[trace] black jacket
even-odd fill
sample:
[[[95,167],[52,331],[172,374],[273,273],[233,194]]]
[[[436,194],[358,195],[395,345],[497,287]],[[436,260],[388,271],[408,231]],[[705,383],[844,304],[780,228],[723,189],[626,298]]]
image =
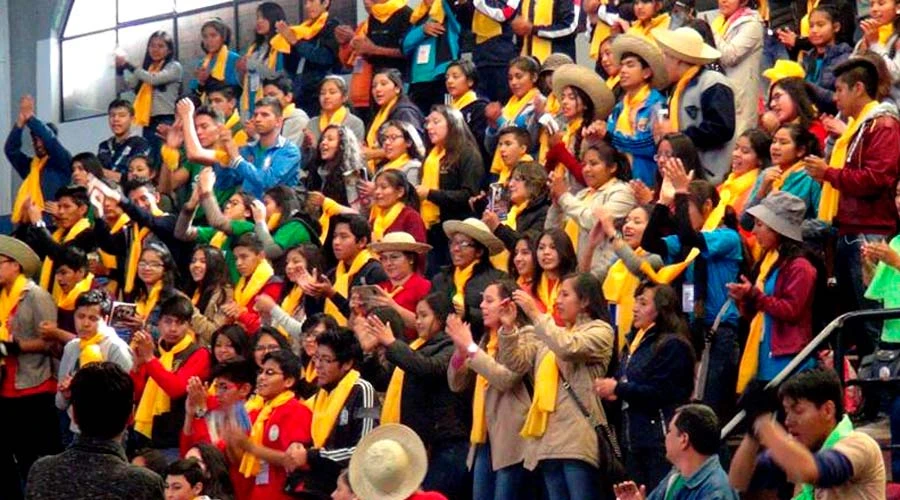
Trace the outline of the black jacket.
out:
[[[425,138],[424,123],[425,118],[422,112],[407,96],[402,96],[397,102],[388,117],[388,120],[393,120],[402,121],[408,123],[414,127],[421,137]]]
[[[459,220],[475,216],[469,204],[469,199],[479,192],[481,180],[484,174],[484,166],[481,156],[476,148],[461,150],[458,164],[449,165],[441,164],[439,179],[439,190],[430,190],[427,199],[437,205],[440,209],[440,221]],[[435,224],[432,229],[436,228],[442,232],[439,224]]]
[[[461,110],[460,110],[469,129],[478,144],[482,159],[482,164],[486,166],[492,158],[485,147],[485,136],[487,125],[487,120],[485,114],[485,110],[488,104],[486,99],[479,97],[473,102]]]
[[[355,274],[351,277],[349,290],[358,285],[372,285],[384,282],[389,279],[385,273],[379,261],[373,259],[368,262]],[[345,317],[349,318],[350,314],[350,308],[349,297],[344,297],[336,292],[330,300],[338,308]],[[327,276],[331,283],[335,283],[336,267],[327,272]]]
[[[78,249],[87,254],[94,251],[97,246],[93,227],[87,228],[70,241],[60,243],[55,241],[47,228],[43,228],[32,225],[22,225],[16,235],[32,248],[42,261],[49,257],[54,262],[51,274],[51,291],[56,270],[62,258],[73,249]]]
[[[483,316],[480,307],[483,293],[487,286],[501,278],[507,275],[491,266],[479,271],[476,265],[476,270],[466,284],[463,296],[464,296],[465,314],[463,320],[470,324],[474,340],[479,341],[484,332]],[[435,276],[432,282],[432,293],[444,293],[451,300],[456,291],[453,279],[454,266],[450,266],[442,269],[440,273]]]
[[[293,78],[294,86],[293,90],[294,102],[310,116],[317,116],[319,111],[318,96],[318,86],[322,79],[329,74],[339,72],[340,68],[338,53],[338,43],[333,31],[341,22],[333,17],[329,17],[321,31],[310,41],[300,41],[292,47],[284,62],[285,72]]]
[[[551,202],[544,194],[529,202],[527,206],[516,216],[516,228],[515,230],[504,224],[500,224],[494,231],[495,236],[502,240],[508,251],[513,252],[517,241],[526,233],[531,233],[537,236],[544,231],[544,225]]]

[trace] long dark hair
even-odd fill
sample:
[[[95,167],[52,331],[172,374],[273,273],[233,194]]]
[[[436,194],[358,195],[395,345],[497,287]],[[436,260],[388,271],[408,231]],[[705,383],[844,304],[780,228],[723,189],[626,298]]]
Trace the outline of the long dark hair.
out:
[[[399,201],[410,207],[418,207],[420,201],[414,187],[410,184],[402,170],[392,169],[380,171],[374,178],[375,181],[382,178],[395,189],[401,189],[405,192]]]
[[[171,253],[162,241],[153,240],[146,243],[141,252],[141,256],[145,252],[152,251],[158,255],[163,264],[162,288],[163,290],[159,298],[158,304],[162,304],[165,299],[174,294],[177,293],[175,288],[178,281],[178,271],[177,266]],[[134,296],[140,298],[146,298],[150,292],[147,286],[137,275],[134,284]]]
[[[521,234],[509,255],[507,271],[513,281],[518,281],[520,276],[514,263],[515,253],[515,247],[518,246],[518,243],[524,241],[532,255],[531,259],[533,268],[532,283],[535,275],[538,271],[539,267],[537,260],[536,253],[537,242],[539,234],[532,231],[527,231]],[[531,293],[535,293],[533,289]]]
[[[223,46],[229,46],[231,39],[231,28],[220,18],[217,17],[212,19],[207,20],[201,27],[200,34],[201,32],[201,47],[205,54],[209,52],[202,41],[202,33],[207,27],[211,27],[217,31],[223,37]]]
[[[661,140],[667,141],[670,145],[673,151],[673,156],[681,160],[686,173],[694,172],[694,179],[705,179],[708,175],[708,173],[702,164],[697,149],[690,138],[683,133],[677,132],[664,135]]]
[[[426,303],[441,326],[441,330],[445,329],[448,316],[454,311],[452,303],[446,294],[442,293],[430,293],[420,300]]]
[[[314,269],[318,270],[320,274],[324,274],[327,270],[325,268],[325,260],[323,252],[319,246],[309,243],[303,243],[289,248],[285,251],[283,260],[286,268],[287,256],[292,252],[297,252],[306,260],[309,273],[312,274]],[[285,278],[285,285],[282,289],[281,300],[288,296],[297,285],[289,280]],[[280,274],[286,276],[286,270],[282,267]],[[286,311],[289,315],[292,311]]]
[[[586,141],[582,147],[583,150],[581,156],[582,164],[584,161],[584,154],[588,151],[595,151],[598,155],[603,163],[608,167],[616,167],[615,178],[626,182],[632,180],[632,172],[630,163],[627,156],[614,148],[608,142],[600,140]]]
[[[796,77],[788,77],[780,80],[769,89],[768,102],[770,103],[772,98],[772,94],[777,87],[783,90],[791,99],[796,107],[799,123],[804,129],[808,129],[817,116],[817,112],[811,98],[810,84],[802,78]]]
[[[286,21],[286,15],[281,5],[274,2],[263,2],[257,8],[256,13],[267,20],[270,25],[269,33],[262,35],[254,32],[255,34],[254,42],[256,46],[256,50],[260,50],[262,46],[272,39],[277,32],[275,25],[278,21]]]
[[[821,156],[822,152],[819,140],[805,127],[799,124],[793,123],[782,125],[779,129],[786,129],[794,143],[795,151],[798,151],[797,160],[809,155]],[[804,154],[800,155],[799,152],[802,148]]]
[[[295,191],[289,187],[282,185],[277,185],[265,191],[264,195],[270,196],[281,211],[282,215],[281,221],[279,227],[288,219],[295,216],[296,212],[300,211],[300,204]]]
[[[507,277],[503,277],[489,284],[488,286],[496,286],[498,290],[498,294],[501,299],[512,299],[514,291],[520,290],[518,284],[512,279]],[[528,324],[528,317],[521,308],[516,303],[516,322],[519,327]]]
[[[162,29],[151,34],[148,40],[142,65],[143,70],[148,70],[153,62],[149,50],[150,45],[154,39],[160,39],[165,43],[168,49],[169,53],[163,61],[162,67],[164,67],[170,63],[175,57],[175,45],[172,36]],[[159,87],[164,88],[164,85]]]
[[[640,284],[635,292],[635,297],[642,295],[646,290],[654,290],[654,306],[657,312],[657,316],[655,320],[655,326],[660,333],[676,335],[690,345],[691,344],[687,325],[682,315],[680,305],[680,300],[676,291],[672,286],[663,284],[657,284],[649,281],[645,281]]]
[[[558,255],[559,265],[558,263],[557,274],[561,283],[564,277],[575,274],[577,266],[577,255],[570,239],[563,229],[555,228],[547,229],[536,239],[535,247],[535,254],[540,246],[540,242],[545,236],[549,237]],[[531,290],[533,295],[537,296],[538,288],[544,272],[535,255],[536,264],[534,275],[531,286]],[[548,308],[552,307],[552,304],[547,304]]]
[[[582,137],[582,131],[594,121],[596,110],[593,101],[585,91],[579,87],[573,86],[568,86],[582,103],[584,107],[582,114],[582,125],[575,133],[575,141],[573,146],[573,150],[580,160],[581,159],[583,138]]]
[[[203,279],[198,283],[192,281],[192,293],[199,289],[201,292],[200,299],[197,305],[198,310],[205,311],[213,294],[218,290],[222,289],[230,284],[230,279],[227,265],[222,251],[209,245],[198,245],[193,252],[202,251],[206,261],[206,269]]]
[[[757,157],[760,169],[763,169],[771,165],[771,157],[770,153],[771,139],[765,132],[758,128],[752,128],[744,131],[739,137],[747,138],[754,153]]]
[[[478,149],[477,143],[474,138],[461,113],[454,109],[444,105],[437,105],[432,108],[432,111],[441,114],[447,122],[448,126],[447,136],[444,144],[445,156],[441,159],[442,172],[451,169],[458,169],[461,158],[464,154],[472,154],[477,153]]]
[[[236,352],[236,356],[245,359],[252,359],[252,354],[250,344],[250,339],[243,327],[237,324],[229,324],[220,327],[212,333],[210,340],[210,347],[212,366],[213,370],[220,364],[215,358],[214,350],[217,339],[221,336],[228,338],[231,342]]]
[[[193,447],[198,449],[205,465],[205,469],[203,483],[203,494],[211,498],[222,500],[229,500],[233,499],[235,494],[224,454],[215,446],[209,443],[201,442],[194,445]]]
[[[600,320],[609,323],[609,310],[608,305],[602,290],[602,285],[598,279],[591,273],[583,272],[581,273],[574,273],[564,276],[564,281],[572,280],[572,286],[576,296],[580,300],[588,301],[584,311],[592,320]]]
[[[103,179],[104,177],[103,166],[96,154],[89,152],[81,152],[72,157],[72,164],[79,162],[85,170],[99,179]]]
[[[341,125],[332,124],[322,130],[318,145],[315,149],[307,180],[309,190],[320,190],[325,196],[330,198],[345,206],[349,205],[344,178],[344,173],[348,170],[365,167],[361,165],[355,165],[356,159],[352,153],[347,151],[351,141],[355,143],[356,139],[351,137],[352,133],[348,128]],[[320,146],[326,134],[331,128],[338,131],[338,148],[332,160],[325,160],[321,159]],[[318,171],[321,165],[327,174],[323,179]]]

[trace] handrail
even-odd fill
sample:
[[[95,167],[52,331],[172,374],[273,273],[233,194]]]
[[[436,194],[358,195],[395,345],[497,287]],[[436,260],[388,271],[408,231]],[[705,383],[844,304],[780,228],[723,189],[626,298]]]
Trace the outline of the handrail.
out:
[[[850,312],[840,315],[832,321],[797,354],[782,371],[767,384],[765,388],[777,387],[797,368],[808,359],[811,354],[838,329],[838,339],[840,339],[840,330],[850,321],[881,319],[900,319],[900,308],[892,309],[875,309]],[[746,411],[740,410],[722,429],[720,438],[725,439],[746,417]],[[843,383],[843,349],[839,342],[835,347],[835,355],[834,364],[840,379]]]

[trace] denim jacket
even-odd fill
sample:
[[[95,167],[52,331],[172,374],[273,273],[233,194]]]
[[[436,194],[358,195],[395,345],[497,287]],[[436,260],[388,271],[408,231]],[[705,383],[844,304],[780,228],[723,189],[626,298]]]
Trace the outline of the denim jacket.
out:
[[[680,475],[674,468],[670,473],[648,496],[648,500],[737,500],[739,497],[729,483],[727,474],[722,467],[717,454],[709,457],[695,473],[684,479],[683,487],[671,496],[667,496],[667,491]]]

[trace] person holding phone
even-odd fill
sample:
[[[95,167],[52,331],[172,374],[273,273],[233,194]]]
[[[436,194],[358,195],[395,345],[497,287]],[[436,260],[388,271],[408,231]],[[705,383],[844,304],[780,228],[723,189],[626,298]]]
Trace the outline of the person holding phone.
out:
[[[305,343],[306,319],[321,313],[324,305],[323,300],[310,294],[311,284],[316,281],[318,270],[324,268],[324,259],[320,247],[310,244],[302,244],[288,249],[285,258],[284,272],[287,280],[283,289],[280,302],[267,295],[259,295],[253,307],[262,315],[265,324],[275,328],[280,332],[286,335],[297,345]]]
[[[378,255],[388,279],[371,288],[374,293],[366,302],[373,307],[390,307],[400,315],[406,326],[405,330],[395,334],[402,334],[410,341],[415,340],[416,306],[430,291],[432,287],[431,283],[417,271],[417,263],[422,259],[422,255],[431,249],[430,245],[418,242],[412,235],[404,232],[393,232],[386,235],[381,241],[371,243],[368,248]]]

